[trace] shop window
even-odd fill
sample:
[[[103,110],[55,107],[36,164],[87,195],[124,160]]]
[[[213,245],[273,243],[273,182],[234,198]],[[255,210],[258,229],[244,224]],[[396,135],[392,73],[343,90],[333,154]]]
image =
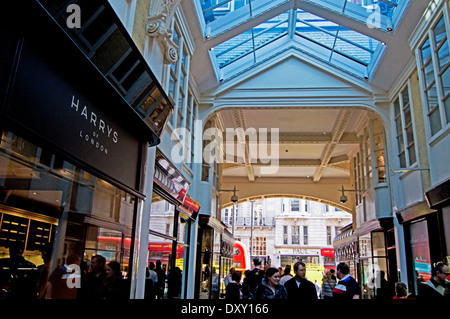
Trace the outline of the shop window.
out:
[[[429,280],[431,276],[431,260],[429,242],[428,227],[426,219],[410,224],[410,234],[411,260],[413,264],[412,267],[414,271],[413,275],[415,280],[415,284],[425,282]]]
[[[54,154],[49,150],[33,144],[10,132],[3,132],[0,147],[0,167],[2,172],[0,179],[3,189],[0,193],[2,204],[0,208],[0,258],[10,258],[9,248],[13,245],[30,264],[33,270],[39,266],[46,271],[33,285],[33,298],[45,298],[44,292],[50,275],[65,264],[78,263],[81,271],[87,272],[92,255],[102,254],[110,261],[114,260],[120,262],[122,272],[126,277],[130,255],[132,225],[135,197],[100,179]],[[76,298],[76,292],[61,295],[70,298]],[[107,227],[96,225],[109,225]],[[61,217],[65,222],[60,222]]]
[[[147,294],[151,292],[146,291],[146,298],[171,299],[178,299],[181,295],[181,278],[184,267],[184,255],[186,247],[185,241],[186,229],[186,221],[181,218],[174,204],[164,199],[154,192],[153,195],[150,216],[150,231],[148,248],[149,252],[149,259],[148,268],[151,269],[154,267],[154,271],[158,274],[158,279],[157,283],[152,283],[154,287],[151,298]]]

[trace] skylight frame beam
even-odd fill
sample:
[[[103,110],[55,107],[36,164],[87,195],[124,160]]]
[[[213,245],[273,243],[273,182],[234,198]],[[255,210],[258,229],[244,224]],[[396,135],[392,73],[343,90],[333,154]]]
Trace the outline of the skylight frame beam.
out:
[[[282,24],[288,22],[289,24],[289,19],[285,19],[287,20],[283,20],[274,25],[267,28],[259,32],[255,35],[254,36],[252,32],[252,37],[255,38],[261,35],[262,34],[267,32],[277,27]],[[251,38],[243,40],[242,41],[235,45],[215,55],[218,57],[235,49],[246,42],[248,42],[250,39]],[[254,28],[251,29],[254,30]]]
[[[233,0],[225,0],[217,4],[212,6],[205,10],[204,11],[202,10],[203,15],[212,11],[218,8],[227,3],[231,2]]]
[[[256,47],[255,51],[251,50],[253,51],[246,52],[224,64],[218,67],[221,69],[248,55],[251,54],[257,50],[264,47],[264,46],[268,45],[277,40],[285,36],[286,35],[288,35],[288,33],[289,32],[285,31],[284,32],[271,39],[271,40],[264,43],[257,47]]]
[[[300,22],[309,26],[315,29],[325,33],[333,37],[337,38],[346,42],[350,44],[358,47],[372,54],[374,54],[376,50],[372,50],[365,47],[357,43],[342,37],[338,35],[338,32],[335,34],[327,30],[309,23],[302,19],[298,18],[297,17],[297,22]],[[340,29],[341,25],[336,25],[338,26],[338,30]],[[299,33],[296,29],[295,33],[297,34]],[[351,30],[352,31],[356,32],[357,31]]]
[[[364,66],[367,67],[369,66],[370,62],[368,63],[365,62],[360,60],[357,58],[349,55],[337,49],[334,49],[322,43],[300,33],[296,32],[296,36],[297,35],[303,38],[320,46],[329,50],[331,51],[329,52],[335,52],[340,55]]]

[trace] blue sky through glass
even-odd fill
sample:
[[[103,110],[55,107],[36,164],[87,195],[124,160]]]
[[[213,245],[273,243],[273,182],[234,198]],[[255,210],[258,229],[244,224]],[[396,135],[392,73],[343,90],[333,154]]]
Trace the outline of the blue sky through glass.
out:
[[[232,76],[232,73],[241,72],[243,68],[248,68],[272,55],[277,53],[273,50],[283,51],[283,45],[295,46],[299,50],[307,53],[311,56],[362,77],[365,75],[367,69],[380,42],[365,35],[307,12],[297,9],[294,16],[295,24],[291,26],[289,17],[292,11],[286,12],[273,18],[222,43],[214,48],[215,61],[219,69],[221,69],[225,78]],[[293,41],[287,42],[280,42],[281,38]],[[288,37],[292,29],[293,38]]]

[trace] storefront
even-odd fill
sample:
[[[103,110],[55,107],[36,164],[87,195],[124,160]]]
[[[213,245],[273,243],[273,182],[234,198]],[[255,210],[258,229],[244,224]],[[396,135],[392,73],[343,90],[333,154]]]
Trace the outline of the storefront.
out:
[[[354,233],[352,226],[354,225],[350,224],[341,229],[341,232],[335,238],[333,242],[334,249],[335,255],[335,261],[336,265],[342,262],[346,263],[350,269],[350,275],[357,279],[358,273],[358,240]]]
[[[123,276],[129,281],[124,296],[130,295],[135,226],[143,199],[143,169],[148,147],[159,143],[159,131],[153,130],[144,116],[138,114],[125,97],[129,91],[118,92],[93,59],[94,55],[88,55],[56,21],[63,21],[61,12],[65,13],[63,1],[43,1],[46,11],[39,1],[8,3],[6,10],[13,16],[9,21],[8,34],[1,34],[0,67],[1,100],[0,185],[0,278],[2,289],[1,298],[80,298],[81,281],[89,268],[93,255],[103,255],[107,262],[118,261]],[[110,40],[110,35],[120,39],[129,52],[136,52],[109,4],[101,1],[89,7],[95,11],[85,11],[91,37],[85,36],[100,46]],[[141,89],[141,102],[152,94],[146,87],[149,82],[162,91],[148,67],[141,72],[151,79],[145,85],[129,79],[128,89]],[[74,270],[73,285],[60,285],[52,279],[58,268]],[[121,57],[114,50],[104,51],[102,57],[120,68]],[[102,18],[112,26],[108,31],[99,26],[95,9],[102,11]],[[165,96],[161,95],[158,114],[162,115],[167,106],[172,107]],[[12,274],[10,265],[26,265],[20,273]],[[166,118],[161,116],[161,127],[165,126]],[[135,101],[137,109],[143,106]],[[63,280],[67,274],[56,280]]]
[[[356,230],[353,230],[350,225],[337,236],[334,243],[336,265],[340,262],[344,262],[348,264],[350,268],[350,272],[358,282],[360,287],[362,299],[366,299],[383,298],[392,299],[393,295],[393,285],[397,280],[397,272],[395,242],[392,222],[392,218],[384,218],[365,223],[364,225]]]
[[[229,231],[225,229],[225,225],[212,217],[207,215],[199,215],[198,249],[196,289],[196,295],[200,299],[215,299],[224,298],[225,290],[224,279],[233,265],[233,253],[234,239]]]
[[[409,244],[406,248],[406,253],[408,276],[408,287],[410,292],[417,293],[417,284],[428,280],[431,276],[432,264],[439,262],[449,263],[450,259],[449,255],[450,239],[450,211],[449,204],[450,200],[449,181],[447,181],[431,189],[425,193],[426,201],[415,204],[397,212],[397,216],[399,223],[403,224],[405,236],[405,242]]]
[[[158,268],[162,268],[165,278],[165,282],[158,283],[164,293],[156,296],[157,298],[166,299],[177,299],[181,297],[183,287],[187,287],[183,283],[183,274],[189,270],[186,269],[190,251],[189,247],[191,223],[194,222],[200,209],[200,205],[192,198],[187,194],[189,187],[189,183],[168,159],[157,149],[156,154],[152,202],[150,216],[149,255],[148,259],[149,267],[152,263]]]

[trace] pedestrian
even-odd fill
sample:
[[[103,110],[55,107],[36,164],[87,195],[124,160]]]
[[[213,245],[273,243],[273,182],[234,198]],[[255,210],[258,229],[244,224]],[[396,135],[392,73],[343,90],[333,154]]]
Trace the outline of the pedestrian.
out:
[[[408,292],[406,284],[402,282],[397,282],[395,285],[395,297],[394,295],[393,299],[407,299],[411,298],[412,294],[408,294]]]
[[[280,284],[283,285],[289,280],[294,277],[291,274],[291,265],[287,264],[285,268],[280,280]]]
[[[231,280],[226,286],[226,290],[225,299],[230,300],[238,300],[243,299],[243,293],[242,295],[240,280],[241,282],[242,273],[239,271],[234,270],[232,274],[231,275]]]
[[[232,275],[235,271],[235,269],[236,268],[232,267],[227,275],[225,276],[224,280],[225,288],[231,281],[232,283]]]
[[[288,295],[285,287],[279,284],[280,278],[280,274],[277,268],[273,267],[270,267],[265,271],[265,275],[261,282],[257,287],[254,295],[255,299],[261,300],[274,299],[287,299]]]
[[[46,299],[76,299],[78,290],[81,286],[80,264],[81,258],[76,254],[69,254],[66,259],[66,263],[53,271],[49,278],[48,283],[46,294]]]
[[[439,262],[432,267],[432,276],[429,280],[424,283],[418,284],[418,298],[425,300],[444,300],[444,295],[446,288],[448,284],[447,276],[450,276],[450,271],[448,266],[443,263]]]
[[[339,281],[333,290],[333,297],[340,300],[349,299],[359,299],[359,288],[358,284],[354,278],[350,276],[349,266],[342,262],[337,265],[336,271],[336,275]]]
[[[164,269],[162,268],[162,264],[160,260],[157,260],[156,262],[156,266],[155,271],[157,274],[158,279],[157,284],[155,288],[156,297],[159,299],[163,299],[164,295],[165,286],[166,280],[166,275]]]
[[[318,299],[315,285],[310,281],[306,277],[306,267],[305,262],[299,261],[294,264],[294,272],[295,276],[291,279],[287,281],[284,285],[288,294],[289,299],[294,300],[305,300],[309,301]]]
[[[120,269],[120,264],[116,261],[110,261],[106,266],[106,276],[103,281],[101,287],[100,291],[102,299],[109,300],[117,300],[126,299],[125,282],[123,279],[122,273]]]
[[[335,274],[335,270],[334,269],[330,269],[331,276],[333,280],[337,281],[337,278]]]
[[[393,293],[390,288],[389,282],[385,279],[385,271],[381,270],[377,272],[377,274],[375,282],[376,290],[376,294],[375,299],[380,300],[385,300],[392,299],[393,295]]]
[[[178,267],[174,267],[174,268],[170,270],[168,277],[168,298],[171,299],[180,299],[181,295],[182,279],[182,270]]]
[[[256,258],[252,259],[255,267],[247,274],[246,272],[246,280],[244,280],[243,287],[243,291],[246,299],[247,298],[252,298],[252,296],[255,292],[257,286],[261,284],[261,282],[264,277],[264,270],[259,267],[261,267],[261,263],[260,259],[256,257]]]
[[[321,299],[333,299],[333,290],[335,287],[337,283],[336,279],[333,279],[330,271],[327,271],[322,283],[322,290]]]
[[[90,270],[85,277],[81,279],[81,298],[86,299],[96,300],[101,299],[100,293],[100,289],[103,281],[106,276],[106,271],[105,267],[106,261],[105,257],[100,255],[96,255],[91,258],[90,266]]]

